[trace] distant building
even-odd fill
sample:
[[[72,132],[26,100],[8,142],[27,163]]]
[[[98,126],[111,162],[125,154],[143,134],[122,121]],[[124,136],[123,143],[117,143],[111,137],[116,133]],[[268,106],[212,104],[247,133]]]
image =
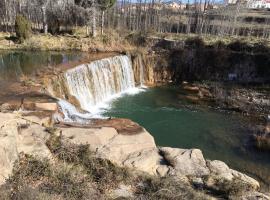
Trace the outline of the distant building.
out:
[[[247,7],[253,9],[270,9],[270,0],[251,0],[247,2]]]
[[[228,4],[235,4],[239,1],[237,0],[228,0],[227,3]]]

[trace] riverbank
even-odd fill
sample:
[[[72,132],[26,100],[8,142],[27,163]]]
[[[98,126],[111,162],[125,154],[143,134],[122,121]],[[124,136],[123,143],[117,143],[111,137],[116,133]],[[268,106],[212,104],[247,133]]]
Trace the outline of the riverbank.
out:
[[[112,123],[110,119],[100,120],[98,124],[103,124],[101,129],[90,123],[87,127],[69,124],[61,125],[52,125],[49,118],[39,118],[25,115],[17,111],[16,113],[0,113],[1,123],[1,147],[7,150],[1,151],[1,156],[4,160],[0,166],[1,183],[3,184],[0,188],[1,196],[8,198],[11,196],[21,198],[29,198],[34,195],[38,197],[44,196],[51,198],[79,198],[87,199],[89,195],[104,199],[126,198],[131,199],[143,198],[152,199],[160,198],[165,199],[179,198],[202,199],[214,199],[218,198],[241,199],[257,198],[270,199],[265,195],[258,192],[259,182],[237,171],[230,169],[224,162],[205,160],[202,153],[199,149],[181,149],[166,147],[156,147],[153,137],[143,128],[138,129],[139,125],[128,120],[114,119]],[[121,124],[128,127],[132,126],[136,129],[118,129]],[[11,176],[4,185],[3,181],[9,176]],[[112,124],[118,124],[118,128],[114,128]],[[161,191],[169,189],[172,193]],[[64,189],[63,183],[68,189]]]
[[[134,49],[126,40],[122,39],[119,35],[115,33],[111,35],[100,35],[95,38],[87,37],[83,35],[56,35],[56,36],[48,34],[47,35],[41,34],[32,34],[32,36],[21,44],[16,42],[15,43],[15,38],[14,33],[5,33],[1,32],[0,35],[0,50],[26,50],[31,51],[35,50],[52,51],[72,51],[95,52],[120,52]]]
[[[126,31],[120,32],[112,30],[108,30],[111,34],[98,35],[98,36],[94,38],[87,36],[85,32],[80,28],[72,35],[68,34],[56,35],[36,33],[32,34],[30,38],[21,43],[16,42],[16,38],[15,33],[0,32],[0,50],[26,50],[63,51],[72,51],[95,52],[125,52],[132,51],[138,48],[147,49],[151,48],[153,44],[157,41],[165,40],[169,42],[173,42],[179,44],[188,40],[197,38],[201,38],[205,44],[211,46],[217,44],[228,45],[237,41],[252,46],[257,46],[258,44],[262,44],[267,47],[270,47],[270,41],[262,38],[252,37],[246,37],[240,36],[236,37],[222,36],[223,37],[215,36],[190,34],[160,33],[148,32],[146,33]]]

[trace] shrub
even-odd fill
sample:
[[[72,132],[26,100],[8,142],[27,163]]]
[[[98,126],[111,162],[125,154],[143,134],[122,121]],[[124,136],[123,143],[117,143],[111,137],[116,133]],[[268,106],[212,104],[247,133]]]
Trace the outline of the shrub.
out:
[[[21,15],[17,15],[16,17],[15,24],[15,29],[16,35],[19,41],[19,42],[23,42],[26,39],[30,38],[31,32],[31,25],[30,21],[28,21],[25,17]]]
[[[187,185],[184,183],[171,177],[162,177],[164,178],[152,177],[142,176],[140,181],[140,185],[137,188],[136,193],[139,198],[137,199],[148,199],[155,200],[159,199],[166,200],[189,199],[199,200],[210,199],[208,196],[203,193],[195,191],[191,186]]]
[[[98,187],[100,191],[103,191],[110,188],[113,188],[119,184],[119,183],[127,181],[130,176],[129,172],[124,168],[119,167],[114,164],[108,160],[95,157],[89,149],[89,145],[79,145],[69,144],[69,145],[61,143],[61,138],[53,135],[52,134],[50,138],[47,142],[47,145],[49,148],[59,160],[63,161],[70,164],[79,165],[83,167],[90,178],[96,183],[98,183]]]
[[[130,42],[135,45],[142,46],[146,46],[147,42],[147,33],[141,32],[135,32],[137,33],[132,33],[127,36],[126,39]]]
[[[56,16],[52,16],[50,19],[49,21],[48,19],[48,29],[49,33],[53,34],[54,35],[59,34],[60,32],[60,23]]]
[[[190,47],[201,49],[202,48],[205,46],[204,40],[202,38],[198,37],[192,37],[194,38],[189,38],[185,40],[185,44]]]

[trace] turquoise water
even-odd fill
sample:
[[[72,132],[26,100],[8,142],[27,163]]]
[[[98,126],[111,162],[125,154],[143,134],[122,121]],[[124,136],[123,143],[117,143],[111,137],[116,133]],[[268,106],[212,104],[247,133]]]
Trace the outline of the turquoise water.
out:
[[[22,75],[30,75],[35,73],[43,67],[54,66],[67,63],[71,61],[75,61],[82,57],[82,53],[74,52],[60,52],[40,51],[0,51],[0,79],[8,80],[12,79],[13,80],[19,79]]]
[[[179,88],[173,86],[169,87],[150,88],[145,91],[135,95],[126,95],[112,102],[110,109],[105,112],[105,116],[129,118],[146,128],[154,137],[158,146],[169,146],[181,148],[198,148],[202,150],[206,158],[211,159],[215,159],[224,161],[231,167],[247,173],[260,180],[266,189],[269,189],[270,175],[270,158],[268,154],[264,152],[257,152],[250,144],[249,140],[251,132],[248,128],[248,121],[244,120],[241,116],[211,109],[206,106],[201,106],[187,102],[179,98],[181,91]]]

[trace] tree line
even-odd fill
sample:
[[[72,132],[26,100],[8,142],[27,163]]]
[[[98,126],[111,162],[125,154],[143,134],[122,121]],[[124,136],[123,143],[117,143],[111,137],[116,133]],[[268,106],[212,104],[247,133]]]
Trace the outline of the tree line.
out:
[[[232,6],[228,6],[224,4],[215,5],[213,0],[195,0],[195,2],[185,4],[180,1],[175,1],[177,6],[173,7],[168,3],[157,0],[138,0],[135,2],[132,0],[121,0],[116,2],[116,0],[0,0],[0,19],[1,31],[14,31],[15,23],[15,19],[17,15],[22,15],[30,21],[33,31],[41,31],[45,33],[49,32],[53,34],[57,34],[63,32],[71,32],[74,27],[85,26],[87,30],[88,35],[96,36],[98,31],[103,34],[105,28],[112,29],[135,31],[146,33],[152,31],[162,33],[188,33],[217,35],[223,36],[228,35],[240,36],[238,35],[262,37],[265,38],[270,38],[270,22],[269,11],[259,12],[252,11],[254,15],[249,14],[251,11],[246,8],[244,4],[240,3]]]

